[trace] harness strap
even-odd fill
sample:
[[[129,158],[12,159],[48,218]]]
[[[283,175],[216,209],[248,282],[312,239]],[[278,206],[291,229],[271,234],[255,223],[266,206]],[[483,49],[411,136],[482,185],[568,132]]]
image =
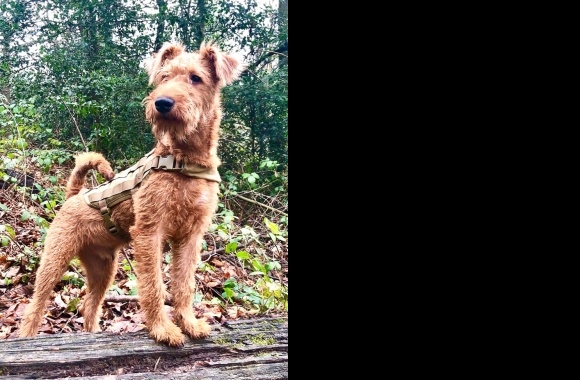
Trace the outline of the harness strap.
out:
[[[83,193],[83,198],[88,205],[99,210],[104,220],[105,225],[110,232],[114,235],[118,234],[119,230],[111,219],[111,213],[110,209],[114,206],[128,199],[130,199],[141,183],[153,169],[173,172],[177,172],[190,177],[204,179],[220,183],[221,179],[217,168],[206,168],[196,164],[190,163],[186,164],[177,160],[172,155],[164,156],[157,156],[153,155],[153,150],[131,167],[119,173],[109,182],[104,183]]]
[[[106,200],[102,199],[104,200],[99,201],[99,209],[102,216],[104,220],[104,223],[106,227],[109,231],[111,234],[116,235],[119,231],[114,223],[111,218],[110,210],[107,206]]]

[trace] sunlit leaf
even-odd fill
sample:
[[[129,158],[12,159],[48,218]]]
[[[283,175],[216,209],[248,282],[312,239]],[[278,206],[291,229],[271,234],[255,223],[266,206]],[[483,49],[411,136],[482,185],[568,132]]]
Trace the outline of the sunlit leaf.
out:
[[[228,253],[228,254],[236,251],[238,244],[238,242],[234,241],[226,245],[226,247],[225,252]]]
[[[250,258],[250,256],[248,252],[246,251],[240,251],[236,253],[237,258],[243,260],[249,260]]]

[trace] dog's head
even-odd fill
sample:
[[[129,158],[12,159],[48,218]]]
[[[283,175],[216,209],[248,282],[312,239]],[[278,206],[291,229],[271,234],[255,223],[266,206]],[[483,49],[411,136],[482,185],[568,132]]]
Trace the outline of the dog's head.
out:
[[[220,90],[225,86],[231,83],[240,76],[243,66],[239,59],[231,55],[221,52],[218,47],[210,43],[203,43],[199,51],[195,52],[187,52],[182,45],[175,43],[165,43],[149,62],[147,66],[149,77],[149,84],[156,88],[145,98],[144,103],[146,107],[146,118],[152,124],[154,133],[158,138],[169,132],[179,139],[184,139],[189,135],[205,124],[212,123],[216,118],[221,119]],[[175,129],[181,127],[181,132]]]

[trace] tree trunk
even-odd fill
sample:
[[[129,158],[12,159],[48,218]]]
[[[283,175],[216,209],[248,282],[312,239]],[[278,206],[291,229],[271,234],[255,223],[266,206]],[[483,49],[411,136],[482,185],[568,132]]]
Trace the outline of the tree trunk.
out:
[[[167,10],[167,0],[157,0],[158,10],[157,25],[156,36],[154,44],[154,51],[157,52],[165,41],[165,26]]]

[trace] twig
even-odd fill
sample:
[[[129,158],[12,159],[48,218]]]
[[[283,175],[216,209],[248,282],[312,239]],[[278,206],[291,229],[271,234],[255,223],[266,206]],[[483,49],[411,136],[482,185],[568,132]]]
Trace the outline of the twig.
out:
[[[66,104],[66,102],[62,103],[64,104],[75,126],[79,134],[81,140],[86,151],[88,152],[88,148],[84,139],[81,132],[77,122],[69,108]]]
[[[242,199],[246,201],[263,207],[273,211],[276,212],[277,212],[285,216],[288,216],[288,214],[284,212],[279,210],[272,207],[259,202],[242,196],[238,194],[234,194],[234,196],[235,196]]]
[[[139,302],[139,296],[137,295],[106,295],[104,299],[104,302],[122,303],[133,302]],[[172,300],[170,299],[165,299],[164,304],[169,306],[173,306]]]
[[[67,321],[60,329],[61,334],[64,330],[66,328],[73,318],[77,316],[78,314],[76,311]]]
[[[213,241],[213,253],[209,254],[209,257],[206,259],[201,261],[206,262],[210,260],[210,259],[216,255],[217,255],[216,244],[215,240],[213,236],[214,235],[210,235]]]
[[[153,370],[153,372],[156,372],[157,367],[161,358],[160,356],[157,360]]]
[[[69,108],[66,103],[65,101],[64,103],[63,103],[73,122],[76,128],[78,133],[86,152],[90,151],[89,150],[87,145],[84,139],[77,122]],[[97,177],[94,171],[95,170],[91,170],[91,175],[93,182],[93,186],[95,186],[95,184],[98,184]]]
[[[80,271],[76,268],[76,266],[71,263],[70,267],[72,268],[74,272],[78,274],[83,280],[85,283],[86,281],[86,280]]]
[[[131,269],[134,274],[135,272],[135,271],[130,259],[126,253],[125,249],[122,250],[122,251]]]

